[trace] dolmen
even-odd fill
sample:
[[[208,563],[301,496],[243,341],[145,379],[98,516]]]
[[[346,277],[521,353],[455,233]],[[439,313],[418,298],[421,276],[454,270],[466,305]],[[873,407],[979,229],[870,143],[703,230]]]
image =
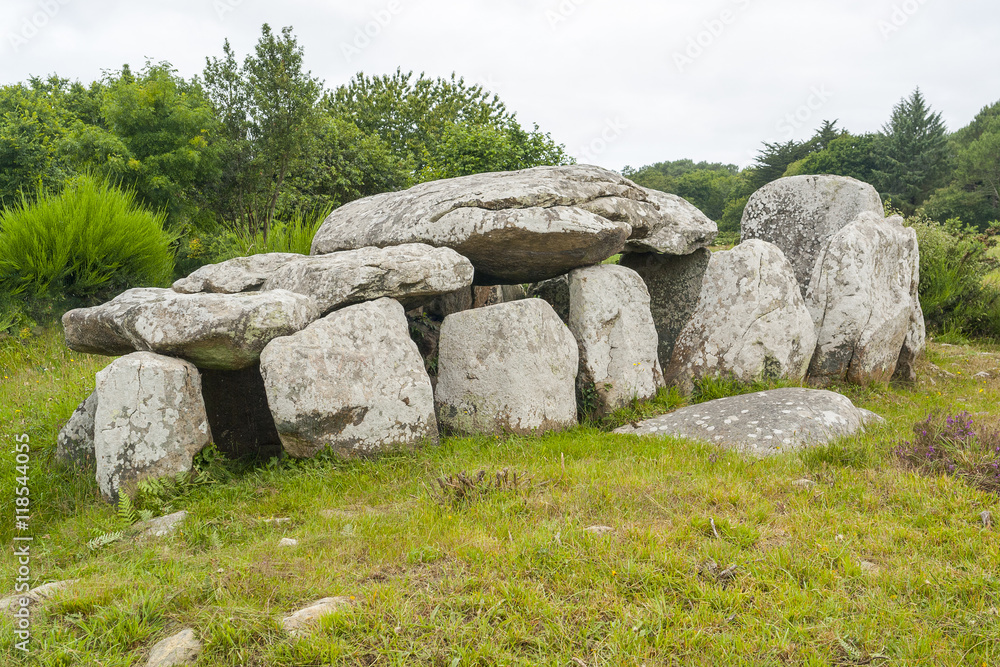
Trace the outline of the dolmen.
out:
[[[896,218],[885,219],[876,193],[860,182],[830,176],[783,179],[753,195],[744,219],[743,242],[730,251],[710,253],[717,225],[681,197],[646,189],[600,166],[570,165],[447,179],[359,200],[336,209],[317,231],[310,256],[273,252],[204,266],[166,288],[132,288],[103,305],[70,311],[62,318],[67,342],[73,350],[119,357],[98,374],[96,391],[82,403],[59,436],[58,457],[92,471],[109,500],[144,478],[190,470],[197,453],[211,442],[227,456],[370,456],[433,444],[443,435],[537,434],[569,428],[585,417],[606,415],[636,400],[650,399],[667,384],[689,389],[704,377],[869,382],[909,375],[924,340],[916,292],[918,259],[915,238]],[[788,243],[803,220],[814,225],[815,241]]]

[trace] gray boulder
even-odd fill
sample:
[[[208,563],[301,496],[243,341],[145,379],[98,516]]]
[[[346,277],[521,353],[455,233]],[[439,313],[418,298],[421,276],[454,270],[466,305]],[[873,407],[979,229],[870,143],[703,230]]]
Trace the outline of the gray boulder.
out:
[[[94,440],[94,428],[97,403],[97,392],[94,391],[80,404],[60,431],[57,439],[56,458],[65,463],[76,467],[91,468],[95,467]]]
[[[351,606],[354,598],[346,596],[324,598],[283,618],[281,622],[283,630],[293,636],[305,635],[316,629],[322,617]]]
[[[676,342],[682,331],[691,319],[700,301],[704,276],[709,264],[711,253],[706,247],[686,255],[675,256],[652,253],[628,253],[621,256],[620,265],[635,271],[643,280],[650,295],[650,307],[658,337],[658,356],[662,368],[668,368]]]
[[[568,274],[569,310],[568,327],[577,339],[580,358],[577,384],[581,397],[593,401],[593,411],[596,416],[603,416],[627,404],[634,398],[645,400],[652,398],[663,384],[663,377],[657,354],[658,342],[657,333],[649,307],[650,299],[647,289],[637,273],[625,267],[610,264],[577,269]]]
[[[146,667],[178,667],[195,664],[203,648],[201,643],[197,638],[192,628],[186,628],[174,635],[158,642],[151,650]]]
[[[723,376],[745,382],[782,378],[803,381],[817,340],[812,320],[801,295],[790,265],[775,245],[759,240],[750,240],[728,251],[713,253],[705,274],[699,305],[677,340],[669,366],[664,373],[666,382],[690,393],[694,381],[704,377]]]
[[[841,176],[823,175],[819,176],[797,176],[778,179],[766,185],[751,196],[745,209],[741,223],[742,240],[759,239],[773,243],[781,249],[792,266],[804,297],[818,257],[827,240],[863,212],[884,216],[883,204],[875,188],[859,180]]]
[[[871,421],[881,421],[880,417],[869,411],[856,408],[846,396],[823,390],[796,388],[784,388],[719,399],[680,409],[662,416],[617,429],[615,433],[645,436],[674,437],[705,441],[759,456],[775,454],[800,448],[807,445],[821,445],[837,438],[854,434]]]
[[[854,383],[888,382],[893,376],[902,348],[907,345],[908,355],[914,358],[922,348],[922,318],[916,293],[919,280],[919,264],[916,234],[913,229],[904,227],[902,218],[896,216],[886,219],[873,213],[862,213],[851,223],[832,236],[816,263],[807,296],[807,303],[817,330],[817,346],[809,371],[810,377],[820,382],[846,379]]]
[[[64,315],[62,321],[68,346],[75,351],[115,356],[137,351],[150,351],[187,360],[202,368],[232,370],[245,368],[257,362],[260,352],[271,339],[299,331],[320,316],[316,303],[310,297],[281,290],[235,294],[181,294],[169,289],[137,288],[124,292],[111,301],[97,307],[72,310]]]
[[[531,298],[539,298],[547,302],[564,322],[568,324],[570,308],[569,280],[568,274],[530,285],[526,295]]]
[[[579,360],[577,344],[572,334],[547,303],[539,299],[526,299],[453,314],[446,318],[441,328],[437,385],[435,398],[440,425],[452,432],[466,434],[537,433],[568,428],[577,423],[575,384]]]
[[[519,171],[481,174],[420,184],[405,191],[381,194],[352,202],[333,211],[315,236],[311,254],[318,255],[370,246],[383,247],[411,243],[450,247],[471,260],[476,269],[476,284],[514,284],[542,281],[581,266],[598,263],[620,251],[632,231],[632,224],[640,214],[653,219],[657,212],[642,189],[619,175],[599,167],[574,165],[559,167],[541,167]]]
[[[199,372],[192,363],[147,352],[137,352],[118,359],[97,374],[97,407],[95,415],[95,447],[97,478],[102,494],[108,499],[116,499],[121,486],[146,478],[154,478],[190,470],[195,455],[212,440],[202,394]]]
[[[303,259],[304,255],[293,253],[264,253],[255,255],[234,258],[220,263],[203,266],[196,270],[186,277],[175,281],[172,287],[177,292],[191,294],[203,292],[220,293],[237,293],[259,289],[270,276],[279,268],[290,262]]]
[[[409,308],[421,305],[437,296],[450,293],[472,284],[474,270],[470,261],[449,248],[437,248],[422,244],[406,244],[387,248],[369,247],[319,256],[301,257],[276,269],[263,285],[264,290],[285,290],[314,297],[323,315],[343,306],[384,297],[395,298]]]
[[[438,435],[434,412],[433,391],[416,346],[409,336],[404,309],[398,302],[385,298],[336,311],[296,334],[272,341],[261,354],[261,369],[269,405],[285,450],[289,455],[299,458],[310,457],[327,448],[345,457],[366,456],[437,441]]]
[[[709,218],[696,207],[679,196],[643,187],[649,201],[657,207],[657,214],[641,218],[650,222],[646,227],[633,221],[633,233],[625,247],[626,252],[653,252],[671,255],[688,255],[701,248],[707,248],[715,239],[718,233],[717,224]]]

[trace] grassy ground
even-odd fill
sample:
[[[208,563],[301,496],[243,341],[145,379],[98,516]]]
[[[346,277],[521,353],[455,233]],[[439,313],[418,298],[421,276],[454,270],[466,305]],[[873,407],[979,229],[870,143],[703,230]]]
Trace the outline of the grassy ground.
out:
[[[235,471],[207,462],[208,473],[224,480],[188,489],[163,509],[187,509],[192,516],[178,534],[157,540],[117,542],[93,551],[86,542],[122,526],[113,508],[100,501],[94,480],[55,467],[50,458],[58,426],[92,387],[94,373],[109,360],[70,353],[52,331],[23,345],[8,342],[0,354],[4,506],[11,507],[13,434],[28,433],[32,443],[33,575],[39,583],[78,577],[82,583],[35,612],[29,665],[143,665],[151,644],[191,625],[206,644],[199,665],[862,665],[1000,665],[1000,539],[979,520],[984,509],[1000,519],[999,499],[950,477],[924,477],[898,467],[890,452],[929,411],[969,411],[983,421],[993,421],[1000,392],[1000,354],[991,348],[932,345],[915,387],[843,388],[855,402],[886,417],[885,425],[822,449],[757,461],[690,442],[613,435],[592,427],[540,438],[447,439],[437,448],[373,461],[282,461]],[[505,467],[531,477],[529,482],[458,501],[436,492],[436,477]],[[280,631],[280,618],[320,597],[352,595],[354,605],[325,619],[317,633],[293,640]],[[9,619],[0,620],[2,664],[19,664]],[[13,573],[16,563],[5,547],[2,572]],[[596,524],[615,529],[601,536],[584,530]],[[298,546],[277,548],[281,537],[297,538]],[[3,520],[3,539],[10,544],[11,517]],[[793,483],[804,477],[816,483],[811,489]],[[12,574],[0,589],[13,590]],[[718,576],[733,563],[733,576]]]

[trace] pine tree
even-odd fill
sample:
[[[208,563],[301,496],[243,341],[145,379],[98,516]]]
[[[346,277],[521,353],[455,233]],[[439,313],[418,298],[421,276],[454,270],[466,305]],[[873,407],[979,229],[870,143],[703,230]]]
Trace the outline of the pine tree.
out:
[[[906,213],[912,213],[937,187],[942,186],[949,172],[949,153],[946,129],[940,113],[932,113],[918,87],[908,99],[903,99],[894,107],[891,119],[881,130],[884,137],[880,166],[874,173],[884,197],[891,198],[892,202]]]

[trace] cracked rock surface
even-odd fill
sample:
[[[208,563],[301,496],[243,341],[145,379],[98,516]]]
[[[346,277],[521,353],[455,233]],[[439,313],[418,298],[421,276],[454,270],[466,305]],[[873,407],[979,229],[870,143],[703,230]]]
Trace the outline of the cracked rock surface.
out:
[[[663,378],[657,354],[658,342],[656,329],[650,309],[650,297],[645,285],[637,273],[625,267],[609,264],[577,269],[568,275],[569,307],[568,325],[577,340],[580,356],[577,384],[584,397],[592,386],[595,415],[603,416],[627,404],[634,398],[645,400],[652,398],[663,384]]]
[[[97,374],[97,406],[95,416],[95,447],[97,480],[104,498],[116,499],[120,488],[131,482],[189,471],[193,463],[193,457],[212,440],[202,394],[199,372],[192,363],[147,352],[137,352],[117,359]]]
[[[742,240],[759,239],[775,244],[781,249],[792,266],[803,297],[806,294],[816,261],[828,239],[864,211],[884,218],[884,208],[879,195],[873,186],[849,177],[827,175],[784,177],[765,185],[750,197],[741,222]]]
[[[880,417],[869,411],[855,407],[847,397],[830,391],[800,388],[784,388],[719,399],[680,409],[662,416],[617,429],[614,433],[668,437],[680,437],[705,441],[761,456],[775,454],[809,445],[823,444],[836,438],[853,434],[872,421],[881,421]]]
[[[450,247],[471,260],[476,270],[476,283],[481,285],[537,282],[558,276],[575,268],[598,263],[620,251],[630,236],[654,238],[658,229],[672,223],[660,213],[659,206],[647,191],[614,172],[595,166],[573,165],[557,167],[540,167],[518,171],[481,174],[420,184],[402,192],[385,193],[358,200],[336,209],[323,224],[313,241],[312,254],[317,255],[369,246],[383,247],[415,242]],[[675,237],[670,243],[681,243]]]
[[[327,448],[346,457],[365,456],[438,441],[431,383],[416,345],[410,338],[404,308],[395,300],[384,298],[341,309],[315,322],[301,332],[272,341],[261,354],[261,370],[268,401],[283,448],[293,457],[308,458]]]
[[[897,215],[887,219],[872,213],[863,213],[831,238],[816,261],[806,301],[816,326],[818,341],[809,371],[810,377],[822,381],[846,380],[862,385],[874,382],[888,382],[893,376],[902,353],[904,368],[908,380],[915,359],[923,351],[925,340],[922,314],[917,293],[919,278],[919,256],[915,230],[903,226],[903,219]]]
[[[776,246],[761,240],[750,240],[730,250],[712,254],[705,274],[699,303],[691,318],[678,337],[670,363],[664,374],[667,383],[677,385],[685,393],[691,393],[695,379],[724,375],[743,382],[783,378],[799,381],[804,380],[816,343],[814,327],[790,265]]]

